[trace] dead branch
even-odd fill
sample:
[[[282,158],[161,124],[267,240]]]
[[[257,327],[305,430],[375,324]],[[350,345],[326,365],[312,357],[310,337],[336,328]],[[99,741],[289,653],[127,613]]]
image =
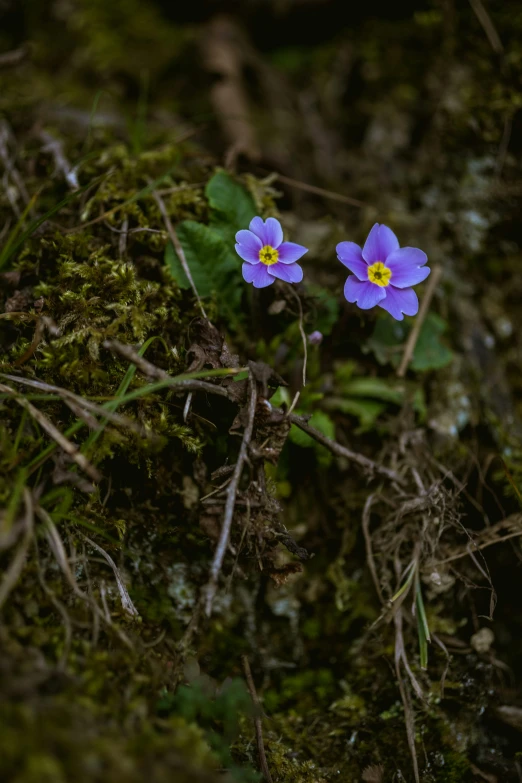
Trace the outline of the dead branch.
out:
[[[211,567],[209,581],[206,588],[206,597],[205,606],[207,617],[211,614],[213,601],[217,588],[218,579],[229,542],[238,488],[244,464],[247,458],[248,448],[252,437],[257,400],[257,387],[252,371],[249,375],[249,393],[248,416],[238,457],[230,483],[227,489],[226,503],[222,527],[220,536]]]
[[[367,207],[369,205],[361,201],[345,195],[341,194],[291,178],[278,173],[276,175],[276,179],[283,183],[302,191],[309,192],[324,198],[359,207]]]
[[[44,527],[44,532],[50,548],[66,580],[74,594],[85,603],[89,607],[97,621],[101,620],[114,631],[125,646],[132,650],[133,646],[126,634],[111,621],[110,616],[106,616],[105,612],[99,607],[93,598],[81,590],[72,572],[65,548],[63,542],[53,521],[51,516],[42,507],[38,506],[35,511],[37,515],[43,523]]]
[[[174,379],[168,373],[139,355],[135,349],[114,339],[110,339],[103,342],[103,347],[118,353],[136,366],[143,374],[152,379],[163,380]],[[172,388],[173,391],[180,390],[184,392],[188,390],[193,391],[204,391],[226,397],[230,396],[226,388],[196,379],[188,379],[177,382]]]
[[[106,551],[95,542],[85,535],[83,533],[83,537],[88,543],[88,544],[97,550],[107,562],[113,571],[117,585],[123,610],[131,617],[139,617],[139,613],[132,601],[126,587],[120,572],[114,561]]]
[[[403,479],[396,472],[373,461],[361,454],[350,450],[337,443],[307,423],[304,418],[295,414],[289,414],[290,421],[302,430],[331,451],[336,456],[343,457],[357,464],[371,476],[376,475],[382,476],[399,484],[403,484]]]
[[[32,417],[41,427],[57,444],[92,480],[97,482],[101,480],[101,474],[79,450],[78,446],[67,439],[51,421],[47,416],[34,406],[25,398],[10,387],[0,383],[0,391],[7,394],[11,395],[14,401],[27,411]]]
[[[70,391],[66,389],[34,379],[29,379],[18,376],[0,373],[0,376],[14,382],[44,391],[57,394],[73,411],[78,416],[74,406],[87,410],[114,424],[130,429],[137,434],[144,438],[150,439],[156,436],[134,420],[110,410]],[[96,429],[100,429],[97,425]]]
[[[247,655],[241,655],[243,667],[247,684],[256,712],[254,719],[255,732],[260,765],[262,773],[267,783],[273,783],[266,756],[264,744],[262,724],[261,713],[261,705],[257,693],[253,679],[249,661]]]
[[[365,504],[362,517],[362,526],[366,547],[366,552],[368,565],[374,584],[377,594],[382,605],[386,603],[382,594],[376,568],[370,531],[369,527],[370,523],[370,517],[371,507],[375,499],[375,494],[370,494],[367,498]]]
[[[164,201],[157,190],[153,189],[151,192],[157,204],[163,218],[170,239],[175,249],[183,269],[186,275],[203,316],[207,321],[208,318],[195,284],[182,246],[176,233]],[[148,179],[149,186],[153,182]]]
[[[471,6],[489,41],[494,51],[498,54],[503,54],[504,50],[504,47],[496,29],[488,13],[481,0],[469,0]]]
[[[406,343],[402,360],[397,370],[397,377],[403,377],[412,358],[422,325],[426,317],[433,296],[437,285],[442,275],[442,268],[439,264],[432,268],[430,277],[426,289],[425,294],[420,306],[419,313]]]

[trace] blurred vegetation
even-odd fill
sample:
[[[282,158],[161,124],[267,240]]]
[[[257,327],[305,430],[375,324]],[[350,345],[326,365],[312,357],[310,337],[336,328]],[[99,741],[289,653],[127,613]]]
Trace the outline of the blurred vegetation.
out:
[[[0,6],[0,635],[0,777],[6,781],[261,781],[254,721],[262,721],[267,761],[274,783],[421,781],[428,783],[519,780],[522,717],[520,573],[522,518],[522,373],[520,244],[522,52],[522,13],[516,0],[497,5],[441,0],[352,9],[337,0],[220,4],[81,0],[17,3],[5,0]],[[404,377],[396,375],[415,319],[395,322],[383,311],[360,312],[341,297],[346,273],[332,250],[343,238],[362,242],[375,220],[393,226],[402,244],[422,247],[443,272]],[[259,292],[243,282],[233,237],[256,214],[279,217],[289,238],[309,246],[297,299],[281,281]],[[253,434],[211,618],[201,605],[223,518],[226,488],[245,426],[249,372],[259,389]],[[294,413],[346,450],[332,451],[283,415],[295,401]],[[251,702],[240,656],[249,656],[263,712]],[[307,384],[302,387],[303,351],[300,327],[324,338],[307,346]],[[204,319],[179,253],[185,257],[206,314]],[[365,458],[396,474],[398,482],[366,467]]]

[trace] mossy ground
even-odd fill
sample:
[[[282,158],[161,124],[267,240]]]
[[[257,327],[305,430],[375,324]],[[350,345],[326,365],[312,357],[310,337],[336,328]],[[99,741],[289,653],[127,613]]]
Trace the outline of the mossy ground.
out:
[[[222,171],[228,123],[212,112],[215,82],[201,58],[214,8],[177,16],[165,3],[75,1],[7,8],[0,43],[7,50],[30,40],[29,55],[16,66],[0,70],[0,108],[3,187],[0,197],[0,564],[0,778],[7,781],[168,781],[260,780],[250,699],[242,680],[241,655],[248,654],[264,709],[264,742],[274,783],[372,780],[414,780],[408,720],[423,783],[518,780],[521,711],[520,512],[522,474],[520,208],[519,125],[522,15],[515,1],[491,12],[504,49],[496,51],[469,4],[438,2],[395,10],[384,20],[353,11],[348,24],[337,2],[321,4],[321,24],[312,4],[287,3],[268,47],[260,10],[246,3],[234,17],[251,125],[261,140],[262,161],[239,160],[234,171]],[[334,456],[298,428],[257,412],[252,445],[211,620],[198,610],[219,533],[225,499],[217,489],[228,477],[243,430],[247,381],[208,377],[228,390],[225,397],[194,390],[189,410],[179,389],[158,386],[112,347],[118,341],[173,378],[188,370],[210,373],[259,361],[257,383],[274,408],[287,405],[300,389],[298,409],[320,431],[400,473],[401,485],[363,473],[353,462]],[[404,380],[395,375],[411,325],[345,305],[343,272],[332,249],[344,238],[362,241],[375,220],[393,225],[403,244],[421,246],[444,271]],[[297,301],[282,283],[258,293],[243,283],[232,237],[254,213],[279,215],[291,239],[309,246],[300,294],[306,332],[322,331],[323,344],[308,347],[308,384],[301,390],[302,352]],[[206,323],[173,248],[154,190],[159,193],[181,242],[210,322]],[[266,175],[272,170],[328,190],[327,198]],[[80,461],[55,443],[47,422],[79,448]],[[432,637],[427,671],[421,667],[424,650],[422,608]],[[55,149],[74,170],[80,188],[73,191]],[[384,610],[402,585],[406,598],[394,614]],[[369,569],[368,538],[372,546],[382,605]],[[402,649],[412,675],[394,661]],[[314,557],[299,561],[295,541]],[[337,193],[348,193],[360,206],[339,201]]]

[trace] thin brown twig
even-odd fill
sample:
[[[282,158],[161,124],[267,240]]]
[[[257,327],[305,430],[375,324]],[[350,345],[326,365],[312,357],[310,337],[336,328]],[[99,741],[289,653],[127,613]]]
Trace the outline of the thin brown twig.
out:
[[[173,378],[167,372],[140,356],[134,348],[115,339],[110,339],[103,342],[103,347],[118,353],[132,363],[145,375],[150,378],[160,380],[167,380]],[[179,383],[172,387],[172,391],[176,391],[176,387],[183,391],[204,391],[227,397],[230,396],[226,388],[204,381],[187,379],[179,381]]]
[[[321,196],[325,198],[359,207],[365,207],[369,206],[368,204],[359,200],[319,187],[288,177],[278,173],[276,178],[283,183],[287,184],[292,187]]]
[[[157,190],[153,189],[151,192],[157,204],[162,216],[171,241],[175,249],[186,276],[189,282],[202,314],[205,320],[209,320],[196,287],[182,246],[176,233],[167,210],[165,203]],[[150,179],[148,184],[151,184]]]
[[[471,6],[489,41],[494,51],[498,54],[502,54],[504,51],[504,47],[489,15],[481,0],[469,0]]]
[[[421,303],[418,316],[410,333],[406,343],[403,356],[400,364],[397,370],[397,377],[403,377],[405,374],[412,357],[419,335],[420,331],[425,319],[437,285],[442,275],[442,267],[436,264],[432,269],[424,297]]]
[[[35,511],[37,515],[43,523],[45,536],[52,552],[67,582],[75,595],[88,605],[96,619],[100,619],[108,625],[128,648],[132,650],[133,646],[126,634],[111,621],[100,608],[92,596],[90,596],[81,590],[73,574],[65,548],[51,516],[42,507],[38,506]]]
[[[139,613],[132,601],[126,587],[121,574],[114,561],[106,551],[94,541],[84,534],[81,534],[87,543],[99,552],[111,568],[113,572],[117,585],[123,610],[131,617],[139,617]]]
[[[257,400],[257,386],[252,372],[249,372],[249,393],[248,416],[238,457],[227,492],[224,516],[220,536],[211,567],[209,581],[206,588],[206,595],[205,606],[207,617],[211,614],[213,601],[216,593],[218,580],[224,558],[229,542],[238,488],[244,464],[247,458],[248,448],[252,437]]]
[[[362,528],[366,546],[367,563],[372,577],[377,594],[382,605],[384,606],[386,602],[383,597],[377,573],[373,551],[371,536],[369,527],[370,523],[370,517],[371,507],[375,499],[375,493],[371,493],[367,498],[364,507],[362,517]]]
[[[103,407],[66,389],[34,379],[30,379],[3,373],[0,373],[0,376],[7,379],[20,384],[57,394],[68,405],[72,403],[82,407],[94,414],[98,415],[114,424],[130,429],[142,437],[150,439],[156,436],[134,420]],[[74,408],[71,408],[75,413]]]
[[[261,713],[261,705],[257,693],[253,679],[249,661],[246,655],[241,655],[246,681],[256,712],[253,720],[256,734],[256,739],[260,765],[262,773],[267,783],[273,783],[266,756],[263,735]]]
[[[325,435],[307,423],[304,418],[295,414],[290,414],[289,420],[313,438],[330,450],[334,454],[354,462],[369,473],[383,476],[402,485],[403,480],[399,474],[394,471],[379,464],[359,453],[351,451]]]
[[[404,664],[406,660],[404,652],[404,644],[402,630],[402,611],[399,607],[394,613],[395,627],[396,631],[395,640],[395,670],[399,689],[404,710],[405,721],[408,744],[413,765],[414,775],[416,783],[420,783],[420,778],[415,743],[415,722],[411,699],[401,673],[401,662]]]
[[[15,390],[8,386],[0,383],[0,391],[12,396],[13,400],[27,411],[42,428],[57,444],[78,466],[82,470],[94,481],[100,481],[102,477],[100,473],[79,450],[78,446],[67,439],[59,429],[52,423],[50,419]]]

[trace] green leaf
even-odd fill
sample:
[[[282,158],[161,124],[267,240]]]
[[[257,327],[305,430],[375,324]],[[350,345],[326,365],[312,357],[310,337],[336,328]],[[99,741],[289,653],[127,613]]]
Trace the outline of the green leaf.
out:
[[[387,407],[385,403],[367,399],[359,399],[340,397],[331,397],[326,399],[323,404],[330,409],[339,411],[354,416],[358,418],[361,426],[361,432],[371,429],[380,415]]]
[[[217,214],[211,216],[211,223],[217,225],[228,224],[229,229],[234,233],[243,228],[247,228],[251,220],[256,214],[256,209],[253,199],[248,192],[227,173],[219,171],[208,182],[205,192],[210,206]]]
[[[400,404],[404,401],[405,395],[405,387],[404,383],[393,383],[388,379],[376,377],[370,377],[366,378],[360,377],[351,380],[342,387],[343,393],[351,397],[365,397],[374,398],[382,401]]]
[[[453,352],[441,342],[440,337],[446,330],[446,322],[441,318],[435,314],[429,314],[421,329],[414,352],[411,367],[413,370],[420,371],[439,369],[449,364],[453,359]]]
[[[223,308],[230,314],[240,303],[242,291],[240,268],[240,260],[234,252],[234,248],[217,233],[214,228],[192,221],[185,221],[178,226],[177,234],[185,255],[196,289],[201,297],[209,296],[214,292],[220,295]],[[168,243],[165,254],[165,262],[171,274],[181,288],[188,289],[190,285],[177,254],[172,244]]]
[[[418,372],[439,369],[448,365],[453,359],[453,352],[442,342],[441,337],[446,330],[447,326],[446,322],[436,314],[430,312],[422,326],[417,341],[410,366],[413,370]],[[387,318],[383,318],[378,320],[372,335],[365,343],[365,352],[373,352],[377,360],[381,364],[391,363],[394,367],[398,366],[402,356],[406,340],[411,329],[411,325],[406,322],[395,322]]]

